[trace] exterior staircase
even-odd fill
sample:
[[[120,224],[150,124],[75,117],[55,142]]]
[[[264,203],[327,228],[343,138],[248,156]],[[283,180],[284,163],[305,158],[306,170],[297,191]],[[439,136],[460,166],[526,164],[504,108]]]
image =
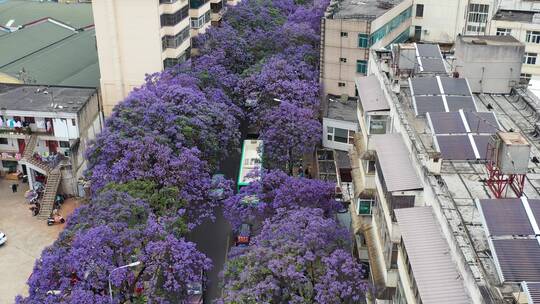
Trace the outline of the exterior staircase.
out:
[[[27,165],[27,167],[31,168],[43,174],[47,175],[47,181],[40,204],[40,211],[37,218],[43,219],[47,219],[52,213],[56,196],[61,179],[61,173],[58,164],[54,168],[47,164],[33,157],[37,141],[37,137],[34,133],[28,140],[23,154],[21,160],[21,162]]]
[[[43,219],[47,219],[51,214],[53,210],[55,200],[57,192],[60,183],[61,177],[60,169],[56,168],[49,172],[49,173],[43,194],[40,210],[37,218]]]

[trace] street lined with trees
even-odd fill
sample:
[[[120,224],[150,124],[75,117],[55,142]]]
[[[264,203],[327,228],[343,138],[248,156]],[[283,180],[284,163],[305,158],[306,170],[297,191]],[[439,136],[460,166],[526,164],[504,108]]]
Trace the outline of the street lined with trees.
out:
[[[297,163],[320,142],[321,132],[318,75],[320,32],[320,19],[328,3],[324,0],[245,0],[227,10],[220,26],[211,28],[193,43],[199,55],[176,67],[147,77],[145,84],[135,90],[115,108],[104,129],[86,153],[88,161],[87,177],[91,184],[92,197],[89,203],[76,211],[57,241],[43,252],[28,281],[29,297],[17,297],[17,303],[107,303],[111,297],[113,303],[176,303],[188,301],[190,288],[201,281],[201,274],[212,268],[212,262],[185,238],[202,222],[213,217],[215,206],[223,206],[225,215],[234,228],[245,222],[260,223],[262,228],[249,247],[232,249],[223,274],[224,293],[218,303],[357,303],[366,290],[362,278],[364,271],[348,251],[350,237],[335,219],[339,204],[334,197],[334,184],[290,175],[292,166]],[[261,178],[234,195],[232,182],[216,174],[220,164],[240,144],[240,124],[245,121],[256,127],[263,142],[265,168],[259,173]],[[246,204],[246,195],[256,199]]]

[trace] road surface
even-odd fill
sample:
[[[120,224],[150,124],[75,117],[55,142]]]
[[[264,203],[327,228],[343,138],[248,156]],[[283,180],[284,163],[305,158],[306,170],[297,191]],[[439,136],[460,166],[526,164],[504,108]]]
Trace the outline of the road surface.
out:
[[[190,240],[195,242],[199,250],[207,255],[213,262],[213,269],[207,274],[208,284],[205,291],[205,303],[209,304],[221,294],[221,288],[219,278],[219,274],[223,268],[226,258],[230,241],[232,237],[231,228],[228,222],[223,216],[221,206],[214,211],[216,218],[215,222],[206,221],[199,226],[191,233]],[[241,154],[241,149],[239,149],[223,160],[219,173],[223,174],[228,178],[236,182]],[[244,139],[245,132],[242,137]]]

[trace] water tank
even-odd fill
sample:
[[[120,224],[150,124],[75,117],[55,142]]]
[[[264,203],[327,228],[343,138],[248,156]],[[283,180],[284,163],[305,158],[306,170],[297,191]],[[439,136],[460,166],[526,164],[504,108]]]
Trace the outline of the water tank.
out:
[[[528,170],[528,166],[530,154],[531,146],[522,134],[517,132],[497,132],[497,166],[502,174],[526,174]]]

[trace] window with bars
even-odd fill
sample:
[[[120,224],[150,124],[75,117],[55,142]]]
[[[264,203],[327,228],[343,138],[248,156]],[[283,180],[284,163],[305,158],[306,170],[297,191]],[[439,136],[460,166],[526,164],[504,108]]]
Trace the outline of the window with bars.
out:
[[[162,49],[164,50],[167,48],[172,48],[174,49],[178,47],[185,41],[190,38],[189,37],[189,27],[187,27],[177,34],[178,35],[172,36],[167,35],[163,37],[162,38]]]
[[[468,21],[470,22],[479,23],[486,23],[488,18],[489,9],[489,5],[485,4],[470,4],[469,7]]]
[[[526,34],[526,42],[531,43],[539,44],[540,42],[540,31],[527,31]]]
[[[341,37],[348,37],[348,33],[346,32],[341,32]]]
[[[423,17],[424,13],[424,5],[422,4],[417,4],[416,7],[416,17]]]
[[[507,28],[497,28],[496,31],[496,35],[498,36],[502,36],[511,35],[511,29]]]
[[[523,62],[524,64],[528,64],[532,65],[536,64],[537,57],[537,53],[525,53],[523,58]]]
[[[186,5],[173,14],[163,14],[160,16],[161,20],[161,26],[174,26],[189,16],[189,7],[190,6]]]

